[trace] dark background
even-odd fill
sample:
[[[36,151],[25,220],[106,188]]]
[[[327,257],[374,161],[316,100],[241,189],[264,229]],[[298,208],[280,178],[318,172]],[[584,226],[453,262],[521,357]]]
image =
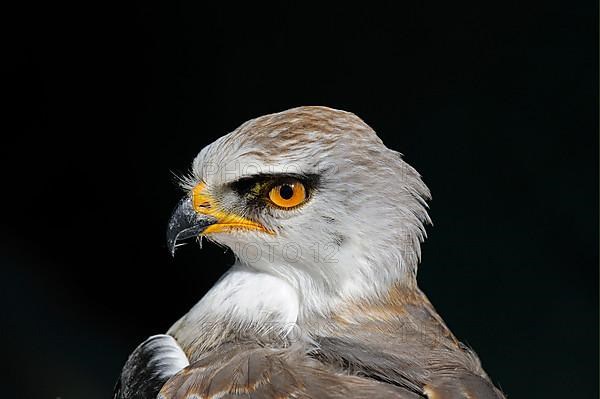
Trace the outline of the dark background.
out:
[[[419,276],[420,284],[457,336],[477,350],[489,375],[511,397],[598,397],[598,2],[532,3],[520,2],[464,6],[449,4],[396,6],[392,3],[324,8],[323,4],[218,7],[188,3],[147,3],[26,4],[7,10],[6,60],[13,68],[5,76],[9,106],[3,137],[3,222],[0,229],[0,304],[5,396],[47,398],[107,398],[129,352],[148,335],[163,332],[198,300],[233,260],[232,255],[207,244],[202,252],[190,245],[171,260],[165,247],[165,224],[180,195],[171,172],[185,172],[198,150],[250,118],[300,105],[326,105],[355,112],[374,128],[388,146],[405,154],[405,159],[420,171],[433,193],[430,228]]]

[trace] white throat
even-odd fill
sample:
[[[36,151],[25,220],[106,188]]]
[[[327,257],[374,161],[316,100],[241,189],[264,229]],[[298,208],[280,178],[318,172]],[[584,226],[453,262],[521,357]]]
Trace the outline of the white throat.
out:
[[[170,328],[168,333],[174,336],[189,356],[191,352],[203,352],[234,336],[234,333],[246,333],[254,339],[261,337],[267,339],[284,337],[293,329],[297,322],[300,306],[299,298],[295,289],[284,280],[270,274],[256,271],[246,266],[236,264],[222,277],[190,311]]]
[[[256,341],[264,340],[270,342],[303,337],[307,339],[325,326],[320,326],[324,320],[328,320],[337,307],[363,299],[373,298],[384,293],[397,279],[380,273],[368,274],[361,271],[354,260],[352,276],[349,270],[338,275],[339,279],[335,286],[326,286],[300,268],[288,265],[279,267],[271,262],[268,269],[256,268],[238,263],[232,267],[190,311],[170,328],[168,333],[174,336],[191,359],[203,352],[229,340],[246,337]]]

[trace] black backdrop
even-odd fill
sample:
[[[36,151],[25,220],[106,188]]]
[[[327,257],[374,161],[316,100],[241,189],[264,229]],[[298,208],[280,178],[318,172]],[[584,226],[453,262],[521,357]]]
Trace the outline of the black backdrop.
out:
[[[373,126],[389,147],[399,150],[420,171],[433,193],[432,219],[419,276],[420,284],[458,337],[477,349],[490,376],[512,397],[598,397],[598,10],[596,1],[558,4],[513,2],[465,6],[450,4],[395,6],[391,4],[327,7],[320,4],[215,7],[189,2],[94,4],[25,4],[8,10],[6,60],[16,67],[4,76],[10,84],[8,117],[2,140],[4,216],[0,232],[3,365],[9,397],[107,398],[127,354],[146,336],[164,331],[196,302],[232,261],[232,255],[207,244],[202,251],[189,245],[173,260],[167,254],[164,237],[167,219],[180,194],[170,171],[183,172],[201,148],[249,118],[299,105],[326,105],[355,112]]]

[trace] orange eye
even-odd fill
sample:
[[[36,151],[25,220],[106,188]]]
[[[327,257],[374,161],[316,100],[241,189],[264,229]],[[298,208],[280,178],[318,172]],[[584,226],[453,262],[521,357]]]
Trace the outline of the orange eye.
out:
[[[304,202],[306,198],[306,191],[304,185],[298,181],[293,183],[287,183],[279,185],[271,189],[269,193],[269,199],[276,205],[282,208],[292,208]]]

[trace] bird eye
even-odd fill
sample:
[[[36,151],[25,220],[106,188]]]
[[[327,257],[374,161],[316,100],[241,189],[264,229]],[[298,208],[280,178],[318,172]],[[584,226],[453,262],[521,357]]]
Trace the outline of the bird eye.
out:
[[[306,191],[304,185],[299,182],[294,182],[292,183],[287,183],[276,186],[271,189],[269,193],[269,198],[273,204],[282,208],[287,209],[297,206],[304,202],[306,198]]]

